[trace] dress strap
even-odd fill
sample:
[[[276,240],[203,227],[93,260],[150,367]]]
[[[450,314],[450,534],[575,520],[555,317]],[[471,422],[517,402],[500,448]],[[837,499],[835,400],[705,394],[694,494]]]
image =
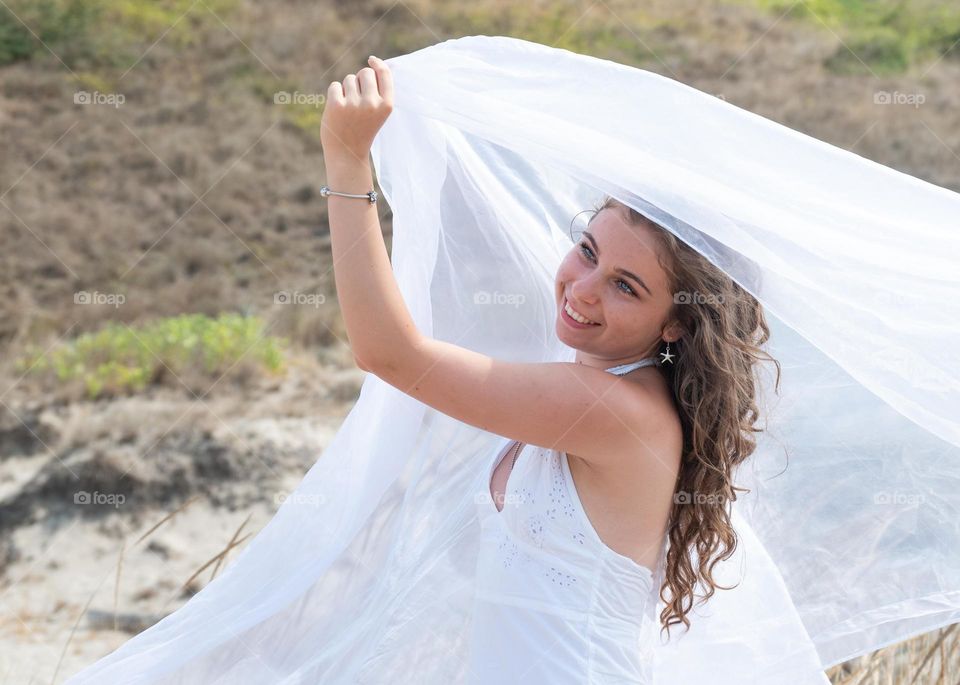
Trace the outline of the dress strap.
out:
[[[616,375],[621,376],[635,369],[647,366],[654,365],[657,361],[655,357],[649,357],[629,363],[606,369],[605,370]]]

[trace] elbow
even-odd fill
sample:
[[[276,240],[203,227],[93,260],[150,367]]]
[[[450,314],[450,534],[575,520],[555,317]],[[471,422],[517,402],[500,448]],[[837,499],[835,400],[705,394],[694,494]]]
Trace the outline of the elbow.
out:
[[[384,360],[368,353],[355,351],[353,354],[354,360],[358,368],[365,372],[372,373],[375,375],[382,376],[388,366]]]
[[[419,337],[412,340],[405,338],[399,338],[392,344],[384,349],[376,350],[352,348],[353,357],[358,368],[366,372],[372,373],[384,379],[398,379],[402,373],[408,371],[412,360],[416,358],[419,347],[419,341],[423,339]]]
[[[396,349],[387,354],[373,354],[360,350],[353,350],[353,356],[356,364],[359,369],[375,375],[389,383],[398,387],[404,377],[409,375],[410,360],[412,357],[412,353]]]
[[[371,372],[370,364],[365,363],[359,354],[355,353],[354,352],[353,356],[355,363],[359,369],[365,372]]]

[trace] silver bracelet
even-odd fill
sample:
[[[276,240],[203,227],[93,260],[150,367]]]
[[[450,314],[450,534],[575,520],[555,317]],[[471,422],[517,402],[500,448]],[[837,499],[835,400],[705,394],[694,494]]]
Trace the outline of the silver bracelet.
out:
[[[358,198],[363,198],[368,199],[371,204],[375,203],[377,199],[377,193],[372,190],[368,193],[364,194],[349,194],[330,190],[328,186],[325,185],[320,187],[320,194],[322,197],[326,197],[330,195],[337,195],[345,197]]]

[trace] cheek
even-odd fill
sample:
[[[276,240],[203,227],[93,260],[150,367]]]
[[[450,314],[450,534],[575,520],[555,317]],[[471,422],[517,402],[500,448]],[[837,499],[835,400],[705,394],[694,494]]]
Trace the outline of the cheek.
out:
[[[558,268],[557,278],[558,282],[565,282],[577,279],[581,277],[584,270],[583,266],[575,253],[571,252],[564,258]]]
[[[625,305],[609,308],[612,313],[613,322],[623,335],[633,337],[639,336],[646,337],[656,333],[659,316],[652,306],[634,301]]]
[[[638,321],[638,312],[629,309],[621,306],[607,306],[604,310],[606,314],[606,323],[611,330],[619,331],[623,335],[627,337],[633,337],[642,327]]]

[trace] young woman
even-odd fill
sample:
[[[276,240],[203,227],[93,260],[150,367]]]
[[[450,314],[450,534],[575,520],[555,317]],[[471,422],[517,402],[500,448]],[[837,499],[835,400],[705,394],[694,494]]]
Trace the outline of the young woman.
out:
[[[469,669],[475,683],[515,682],[522,677],[536,683],[648,682],[650,672],[640,647],[658,596],[667,604],[658,619],[663,628],[688,621],[696,584],[701,583],[709,599],[717,586],[710,572],[717,560],[729,558],[738,543],[726,507],[736,496],[732,470],[754,451],[757,411],[753,370],[769,333],[760,304],[721,270],[641,214],[609,197],[595,210],[587,229],[560,265],[555,278],[556,336],[577,352],[575,363],[508,363],[423,334],[414,325],[393,276],[374,203],[365,198],[373,184],[369,156],[374,137],[392,112],[394,92],[390,69],[373,56],[368,67],[329,85],[322,127],[334,269],[339,301],[357,364],[412,397],[460,421],[506,437],[510,441],[490,457],[478,507],[483,527]]]
[[[68,685],[133,682],[145,685],[321,683],[714,683],[718,685],[828,685],[824,668],[960,619],[960,494],[960,415],[955,313],[960,196],[817,140],[663,76],[610,61],[509,37],[478,35],[444,41],[331,83],[322,125],[337,289],[357,362],[371,371],[350,414],[300,484],[233,563],[178,610],[68,681]],[[374,213],[370,156],[395,216],[392,266]],[[563,220],[601,192],[609,195],[572,246],[562,234]],[[769,426],[755,436],[760,404]]]

